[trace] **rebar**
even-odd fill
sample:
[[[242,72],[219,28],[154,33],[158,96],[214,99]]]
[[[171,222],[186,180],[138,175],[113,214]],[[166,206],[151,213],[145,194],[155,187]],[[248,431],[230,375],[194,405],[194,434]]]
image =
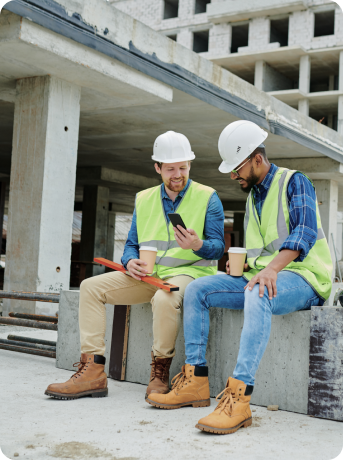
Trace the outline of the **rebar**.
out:
[[[5,298],[22,300],[37,301],[56,303],[59,303],[60,299],[60,294],[58,293],[31,292],[19,291],[6,291],[0,290],[0,298]]]
[[[53,358],[56,358],[56,352],[40,350],[35,349],[11,345],[7,345],[0,343],[0,349],[4,349],[6,350],[24,353],[42,356]]]
[[[20,319],[8,317],[0,317],[0,324],[7,324],[11,325],[27,327],[48,330],[52,330],[57,331],[58,329],[58,325],[54,324],[37,321]]]
[[[10,317],[33,320],[47,322],[51,322],[55,324],[57,324],[58,320],[58,317],[54,316],[39,315],[33,314],[21,313],[11,312],[10,311],[9,316]]]
[[[51,341],[33,338],[29,337],[25,337],[13,335],[9,334],[11,335],[8,335],[7,340],[13,340],[17,341],[33,343],[55,347],[57,343],[55,341]]]
[[[56,347],[49,346],[40,344],[36,344],[27,342],[17,341],[12,340],[0,339],[0,344],[17,346],[21,347],[30,348],[41,350],[56,352]]]

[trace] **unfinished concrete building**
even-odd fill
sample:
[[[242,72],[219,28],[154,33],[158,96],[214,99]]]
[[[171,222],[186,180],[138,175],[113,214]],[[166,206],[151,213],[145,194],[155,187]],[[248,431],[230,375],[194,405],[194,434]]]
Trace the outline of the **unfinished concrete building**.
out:
[[[342,137],[340,133],[298,111],[241,78],[240,69],[235,74],[205,58],[200,49],[185,48],[181,43],[196,32],[185,18],[185,28],[176,24],[184,17],[159,19],[154,27],[164,24],[177,33],[176,42],[120,11],[104,0],[57,0],[16,0],[7,3],[0,16],[0,168],[1,188],[1,217],[4,210],[7,226],[4,289],[55,292],[70,288],[71,264],[78,262],[84,266],[86,277],[100,273],[105,269],[91,263],[95,256],[113,258],[115,213],[133,213],[135,195],[139,190],[159,184],[151,159],[153,142],[158,135],[170,129],[187,135],[197,158],[192,167],[191,178],[217,189],[227,215],[234,220],[234,229],[241,237],[246,196],[218,169],[220,158],[217,149],[218,135],[227,124],[238,119],[246,119],[257,123],[269,133],[266,143],[269,159],[281,166],[302,170],[313,179],[316,187],[324,231],[330,243],[337,240],[337,211],[342,209]],[[208,11],[195,14],[194,3],[181,0],[178,11],[185,7],[198,30],[209,28],[209,37],[223,29],[223,49],[229,46],[232,27],[227,23],[211,26],[208,19],[209,7],[219,7],[233,2],[214,2],[206,6]],[[54,314],[57,308],[54,304],[15,301],[16,311]],[[71,256],[73,214],[82,211],[80,254]],[[160,14],[164,1],[141,1],[152,19],[156,3]],[[246,67],[257,71],[252,51],[242,54],[242,59],[253,59]],[[4,300],[4,315],[14,307],[12,300]],[[228,51],[228,62],[240,63],[240,51],[234,59]],[[310,12],[293,11],[289,21],[301,16]],[[303,50],[297,60],[313,62]],[[249,29],[263,20],[259,17],[251,20]],[[261,57],[266,70],[270,64],[267,57]],[[312,93],[304,92],[311,107]],[[275,44],[270,53],[282,53]],[[173,10],[175,2],[166,2]],[[203,9],[206,2],[196,2]],[[339,50],[329,55],[339,57]],[[287,2],[296,6],[303,2]],[[330,244],[334,262],[334,246]],[[248,46],[253,46],[254,39],[250,40]]]
[[[129,14],[211,61],[225,68],[269,94],[333,129],[341,131],[343,121],[342,51],[343,17],[341,9],[335,2],[327,0],[259,0],[252,2],[248,1],[224,0],[108,0],[117,8]]]

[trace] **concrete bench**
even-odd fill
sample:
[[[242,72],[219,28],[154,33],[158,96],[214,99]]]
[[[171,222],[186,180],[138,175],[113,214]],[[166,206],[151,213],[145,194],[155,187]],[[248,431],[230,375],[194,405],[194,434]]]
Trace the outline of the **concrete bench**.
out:
[[[252,399],[253,404],[264,406],[276,403],[280,409],[342,421],[342,356],[343,344],[342,333],[343,309],[339,307],[327,307],[323,306],[283,316],[273,316],[270,340],[256,376],[256,384]],[[243,311],[220,309],[210,309],[211,323],[207,354],[211,397],[215,396],[223,390],[228,377],[232,375],[238,354],[240,337],[244,318]],[[150,372],[150,353],[152,342],[152,317],[151,304],[146,303],[132,306],[130,311],[129,330],[125,380],[144,384],[148,383]],[[72,364],[80,359],[80,343],[78,327],[78,305],[79,291],[62,291],[59,312],[59,322],[56,367],[73,370]],[[171,378],[180,371],[185,359],[183,333],[181,328],[176,345],[176,354],[171,367]],[[106,353],[107,361],[107,371],[109,373],[110,353],[112,343],[112,326],[114,315],[114,306],[107,305]]]

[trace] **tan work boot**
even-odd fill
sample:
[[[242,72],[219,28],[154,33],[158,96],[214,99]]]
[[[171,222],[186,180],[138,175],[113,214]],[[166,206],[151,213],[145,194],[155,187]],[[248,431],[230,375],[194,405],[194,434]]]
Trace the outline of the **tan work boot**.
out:
[[[184,406],[201,407],[210,406],[210,399],[208,375],[208,367],[192,366],[187,364],[182,367],[182,372],[176,375],[172,380],[172,390],[167,394],[150,394],[146,401],[153,406],[164,409],[176,409]]]
[[[145,399],[152,393],[164,394],[169,392],[169,371],[172,360],[172,358],[164,358],[154,357],[154,353],[151,352],[152,359],[151,368],[150,381],[146,391]]]
[[[107,376],[104,371],[105,361],[105,357],[99,355],[87,354],[83,353],[81,356],[80,362],[73,365],[74,367],[78,366],[78,370],[66,383],[50,384],[45,392],[46,395],[59,399],[76,399],[84,396],[103,397],[108,395],[107,382]]]
[[[208,432],[218,434],[228,434],[233,433],[241,427],[249,427],[252,423],[252,416],[249,404],[251,396],[245,394],[247,385],[243,382],[230,377],[227,382],[226,387],[216,398],[217,400],[222,393],[222,397],[215,411],[209,415],[199,420],[199,421],[195,428]]]

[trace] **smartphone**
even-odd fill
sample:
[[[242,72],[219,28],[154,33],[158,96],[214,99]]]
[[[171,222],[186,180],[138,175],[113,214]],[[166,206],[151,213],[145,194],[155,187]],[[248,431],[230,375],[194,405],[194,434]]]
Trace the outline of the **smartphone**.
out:
[[[181,214],[175,213],[169,213],[168,215],[173,226],[177,228],[177,225],[179,225],[186,230],[186,227],[180,215]]]

